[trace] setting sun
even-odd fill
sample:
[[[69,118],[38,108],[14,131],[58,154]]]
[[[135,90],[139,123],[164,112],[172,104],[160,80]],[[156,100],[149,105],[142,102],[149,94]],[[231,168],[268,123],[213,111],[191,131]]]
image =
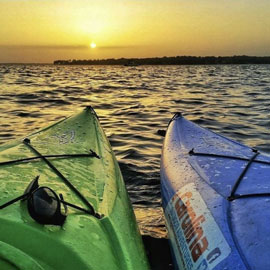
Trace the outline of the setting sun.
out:
[[[19,63],[50,63],[58,59],[99,59],[128,57],[133,58],[141,58],[186,55],[208,56],[247,55],[265,56],[270,54],[270,36],[266,33],[270,27],[269,11],[270,5],[270,0],[261,0],[259,5],[252,1],[243,1],[225,0],[213,2],[200,0],[196,1],[168,0],[165,5],[163,0],[141,1],[128,0],[102,1],[76,0],[78,1],[59,0],[55,1],[51,0],[38,1],[34,0],[0,0],[0,29],[0,63]]]
[[[92,49],[96,48],[96,45],[93,41],[90,45],[90,46]]]

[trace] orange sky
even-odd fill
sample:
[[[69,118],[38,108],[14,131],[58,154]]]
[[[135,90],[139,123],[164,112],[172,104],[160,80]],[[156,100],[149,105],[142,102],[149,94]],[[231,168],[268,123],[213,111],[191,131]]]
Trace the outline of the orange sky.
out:
[[[86,59],[132,57],[144,57],[190,55],[204,56],[209,55],[270,55],[270,0],[264,0],[217,0],[110,0],[93,1],[89,0],[0,0],[0,62],[40,62],[50,63],[57,59]],[[90,48],[90,43],[95,43],[97,48]]]

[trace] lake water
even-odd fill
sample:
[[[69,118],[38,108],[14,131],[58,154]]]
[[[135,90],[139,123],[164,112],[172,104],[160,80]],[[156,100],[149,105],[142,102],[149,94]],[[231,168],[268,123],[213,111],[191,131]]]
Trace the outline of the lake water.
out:
[[[270,65],[178,66],[143,66],[133,67],[111,66],[64,66],[42,65],[0,65],[0,143],[24,136],[31,132],[78,111],[87,105],[91,105],[99,115],[101,124],[110,141],[119,163],[132,201],[142,234],[146,234],[156,237],[166,237],[166,232],[161,205],[159,169],[162,144],[163,138],[158,134],[158,130],[165,130],[169,120],[175,112],[182,112],[187,118],[226,136],[266,152],[270,152]]]

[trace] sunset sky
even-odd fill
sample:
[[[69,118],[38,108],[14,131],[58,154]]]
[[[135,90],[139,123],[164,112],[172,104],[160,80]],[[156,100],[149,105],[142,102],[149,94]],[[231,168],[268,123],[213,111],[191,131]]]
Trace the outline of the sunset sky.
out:
[[[200,56],[219,55],[223,56],[244,54],[261,56],[270,55],[270,0],[154,0],[17,0],[0,0],[0,63],[13,62],[20,63],[25,62],[50,63],[57,59],[90,59],[132,57],[144,57],[190,55]]]

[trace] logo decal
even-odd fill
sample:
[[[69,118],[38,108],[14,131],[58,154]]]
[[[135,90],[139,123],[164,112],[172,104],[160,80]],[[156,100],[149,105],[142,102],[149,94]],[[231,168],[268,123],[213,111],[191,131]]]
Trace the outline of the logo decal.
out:
[[[168,204],[165,211],[166,219],[169,224],[168,229],[177,262],[180,269],[187,270],[210,270],[212,269],[230,254],[231,250],[222,233],[215,221],[211,213],[200,194],[196,189],[195,184],[191,183],[180,189],[173,197]]]

